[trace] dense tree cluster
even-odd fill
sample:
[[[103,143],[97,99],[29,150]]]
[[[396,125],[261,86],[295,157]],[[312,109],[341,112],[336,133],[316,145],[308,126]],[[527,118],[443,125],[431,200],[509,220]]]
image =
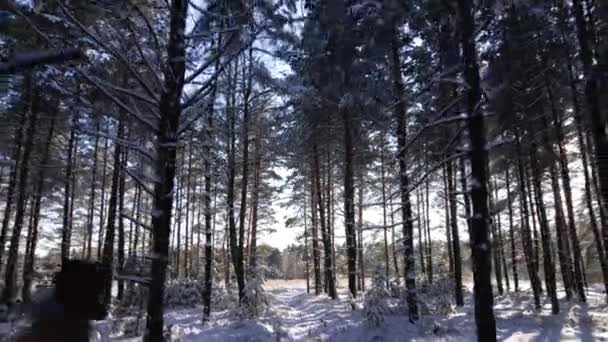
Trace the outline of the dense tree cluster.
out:
[[[306,277],[309,291],[335,298],[343,274],[353,299],[366,289],[365,277],[374,273],[373,293],[385,293],[394,283],[403,284],[410,323],[421,317],[416,289],[446,273],[452,278],[455,305],[464,304],[463,277],[472,273],[479,341],[496,340],[493,294],[520,290],[520,280],[529,278],[537,310],[546,294],[555,315],[559,312],[558,287],[563,287],[567,298],[585,302],[587,283],[599,281],[608,289],[608,173],[605,93],[608,89],[608,3],[601,1],[563,0],[522,1],[270,0],[248,1],[212,0],[38,1],[4,1],[0,6],[0,48],[2,79],[0,170],[2,217],[0,252],[3,302],[30,301],[41,254],[48,254],[61,263],[71,259],[96,260],[110,271],[104,282],[104,305],[122,306],[132,290],[146,294],[146,341],[162,340],[165,285],[169,280],[199,280],[204,322],[210,316],[214,288],[237,286],[239,305],[250,315],[258,315],[263,301],[249,294],[260,289],[264,277]],[[285,229],[297,230],[298,242],[280,254],[259,242],[277,224],[274,209],[280,195],[295,214],[287,220]],[[119,282],[115,299],[112,291],[112,281]]]

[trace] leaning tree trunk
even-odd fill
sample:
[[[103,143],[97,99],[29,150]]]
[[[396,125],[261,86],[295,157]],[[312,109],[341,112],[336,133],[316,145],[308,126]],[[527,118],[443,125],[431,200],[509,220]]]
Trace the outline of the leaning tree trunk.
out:
[[[32,211],[33,215],[30,232],[28,238],[29,247],[26,253],[24,263],[22,296],[23,302],[27,304],[31,302],[31,289],[34,270],[36,248],[38,240],[38,233],[42,196],[45,191],[45,180],[48,162],[50,158],[51,146],[54,133],[58,106],[51,108],[51,120],[47,135],[44,142],[44,150],[42,154],[42,159],[40,163],[37,179],[36,192]]]
[[[17,263],[19,255],[19,246],[26,208],[28,182],[30,159],[33,147],[38,117],[39,103],[40,99],[38,97],[37,90],[32,90],[33,92],[30,102],[26,104],[26,111],[29,118],[26,131],[22,157],[19,167],[18,177],[19,179],[17,191],[17,197],[15,215],[5,273],[5,277],[4,288],[2,292],[2,302],[7,303],[13,300],[17,293],[16,283]]]
[[[413,249],[413,229],[410,196],[409,195],[409,180],[407,166],[407,160],[406,142],[407,136],[406,117],[406,107],[404,101],[404,86],[402,81],[401,68],[401,59],[399,54],[398,35],[397,28],[392,28],[394,29],[391,45],[391,66],[393,89],[393,95],[397,101],[395,108],[394,114],[397,124],[398,155],[399,171],[399,190],[401,202],[401,213],[403,233],[404,261],[404,273],[406,289],[406,297],[408,308],[408,314],[410,322],[415,322],[419,317],[416,295],[416,286],[415,257]]]
[[[185,32],[188,2],[184,0],[175,0],[171,2],[170,15],[170,31],[167,49],[167,64],[164,70],[164,84],[160,99],[160,116],[159,133],[157,137],[157,155],[155,169],[159,181],[155,184],[152,222],[153,238],[152,280],[148,297],[146,333],[144,337],[144,342],[163,342],[163,303],[168,253],[175,172],[176,149],[181,108],[180,99],[183,91],[185,68]]]
[[[473,216],[469,218],[471,225],[471,244],[473,264],[475,307],[475,313],[478,341],[496,341],[496,324],[493,309],[493,298],[491,280],[491,247],[489,237],[489,222],[487,183],[487,158],[484,119],[478,109],[481,95],[479,68],[477,61],[477,51],[474,39],[475,25],[473,11],[473,5],[471,0],[458,0],[458,7],[461,20],[462,36],[462,47],[464,63],[464,77],[468,87],[466,94],[467,101],[466,108],[468,115],[467,126],[470,140],[471,154],[471,169],[472,183],[470,189]]]

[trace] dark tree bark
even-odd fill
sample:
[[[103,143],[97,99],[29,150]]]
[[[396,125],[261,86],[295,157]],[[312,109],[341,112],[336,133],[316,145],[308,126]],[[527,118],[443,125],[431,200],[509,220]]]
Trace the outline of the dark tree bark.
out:
[[[17,186],[18,176],[18,169],[22,159],[21,154],[23,143],[23,137],[26,127],[27,118],[28,116],[26,112],[27,107],[31,101],[32,93],[32,83],[31,74],[27,73],[24,78],[23,102],[26,107],[21,115],[18,125],[15,129],[15,146],[12,158],[14,162],[14,166],[12,166],[10,172],[5,204],[4,215],[2,223],[2,228],[0,234],[0,269],[2,266],[2,260],[5,248],[5,244],[6,240],[13,207],[13,203],[15,196],[15,190]]]
[[[520,227],[524,252],[528,274],[532,287],[535,306],[537,310],[541,310],[540,295],[540,280],[538,274],[538,267],[536,264],[537,260],[534,254],[532,238],[530,229],[527,191],[529,189],[525,180],[525,173],[522,158],[522,153],[519,135],[516,135],[516,145],[518,180],[520,204]]]
[[[492,216],[494,214],[490,214],[490,218],[491,222],[490,224],[492,241],[492,253],[493,263],[495,274],[495,279],[498,292],[499,295],[503,295],[504,291],[502,279],[502,274],[500,261],[500,257],[499,240],[497,231],[496,226],[496,220]],[[494,199],[492,195],[492,188],[490,182],[488,182],[488,187],[489,207],[490,213],[493,213],[495,211],[494,204]]]
[[[251,235],[249,247],[250,252],[249,257],[249,265],[251,270],[255,271],[257,264],[257,234],[258,214],[259,198],[261,170],[261,160],[262,156],[260,151],[261,145],[261,135],[258,127],[255,139],[254,146],[254,165],[253,186],[252,193]]]
[[[513,207],[511,193],[510,181],[509,166],[505,167],[505,178],[507,194],[507,203],[509,222],[509,235],[510,239],[511,259],[511,265],[513,277],[514,285],[514,289],[516,293],[519,292],[519,277],[517,269],[517,254],[515,246],[516,245],[515,238],[515,231],[513,221]]]
[[[406,141],[407,137],[405,100],[403,96],[405,92],[401,72],[401,60],[399,52],[398,33],[396,28],[394,28],[391,45],[391,68],[393,88],[393,95],[396,99],[397,103],[393,114],[397,123],[398,156],[399,172],[399,190],[401,202],[401,209],[403,236],[404,258],[404,273],[406,289],[406,297],[408,308],[408,314],[410,322],[418,320],[419,316],[416,296],[415,271],[415,258],[413,248],[413,229],[411,207],[409,192],[409,180],[407,166],[407,160]]]
[[[387,215],[386,183],[385,160],[385,132],[382,132],[380,145],[380,157],[381,179],[381,194],[382,204],[383,226],[384,248],[385,269],[386,285],[389,289],[390,281],[390,270],[389,247],[388,238]]]
[[[322,190],[320,176],[320,172],[319,157],[316,145],[313,145],[313,150],[315,181],[315,193],[317,197],[317,201],[319,214],[319,221],[324,249],[324,266],[325,280],[330,298],[336,299],[337,295],[335,283],[335,279],[333,274],[331,238],[328,232],[328,228],[326,224],[323,198],[321,194]],[[351,247],[353,247],[354,256],[349,254],[349,288],[352,294],[354,288],[355,297],[356,295],[356,251],[355,247],[356,241],[351,241],[352,243]],[[353,218],[354,216],[354,207],[353,209]],[[354,226],[353,228],[353,235],[354,233]]]
[[[537,212],[541,235],[543,254],[543,261],[545,280],[545,285],[547,290],[547,294],[551,301],[552,313],[556,315],[559,311],[559,304],[556,292],[555,265],[553,261],[552,244],[543,196],[541,184],[541,172],[538,163],[538,157],[536,153],[537,146],[533,139],[531,139],[530,156],[533,180],[532,178],[534,196],[536,203]]]
[[[495,214],[496,226],[498,237],[498,244],[499,256],[501,264],[497,267],[502,267],[506,288],[508,293],[510,290],[510,282],[508,274],[508,269],[506,261],[506,258],[504,250],[504,242],[502,233],[502,229],[500,217],[500,211],[496,210]],[[494,195],[497,202],[499,198],[498,193],[498,187],[495,179],[493,183]]]
[[[104,279],[104,305],[109,308],[111,301],[111,293],[113,272],[114,256],[114,244],[116,227],[118,200],[118,192],[119,188],[122,148],[121,144],[116,142],[114,147],[113,164],[110,195],[108,207],[108,220],[104,239],[105,237],[102,259],[103,266],[108,270],[106,279]],[[118,128],[117,137],[122,138],[124,134],[124,114],[120,114],[118,122]]]
[[[55,129],[56,115],[58,109],[58,105],[51,108],[51,115],[48,132],[44,141],[43,146],[42,158],[39,167],[37,178],[36,192],[34,199],[31,224],[27,239],[28,247],[25,256],[23,274],[23,281],[22,296],[23,302],[27,304],[31,302],[31,289],[34,271],[36,249],[38,240],[38,233],[42,196],[45,191],[45,181],[47,170],[47,165],[50,158],[52,141]]]
[[[160,181],[155,184],[152,223],[152,228],[154,233],[153,242],[152,280],[149,292],[147,312],[147,326],[144,342],[163,342],[163,302],[169,242],[175,171],[176,148],[181,110],[180,99],[183,91],[185,68],[185,38],[184,34],[188,7],[188,1],[182,0],[173,0],[170,5],[170,32],[167,47],[167,64],[164,69],[164,86],[160,98],[159,114],[161,115],[157,145],[156,174]]]
[[[96,131],[94,141],[94,145],[93,162],[91,174],[91,186],[89,198],[89,210],[87,218],[87,226],[86,255],[86,259],[91,261],[92,253],[92,247],[93,225],[95,203],[95,199],[97,178],[97,167],[98,157],[100,122],[99,124],[100,119],[98,117],[96,120]]]
[[[18,176],[17,197],[16,202],[15,215],[6,266],[4,288],[2,292],[2,301],[5,303],[11,302],[17,295],[16,279],[17,267],[17,263],[19,255],[19,247],[25,214],[28,195],[28,181],[30,165],[30,157],[32,152],[37,126],[39,106],[39,98],[38,89],[31,89],[32,93],[31,102],[26,104],[28,120],[23,149],[23,152],[19,166]]]
[[[464,78],[469,87],[466,93],[466,110],[468,114],[467,126],[469,134],[471,150],[471,175],[473,181],[470,188],[473,216],[469,218],[471,225],[471,244],[473,264],[475,307],[475,313],[478,341],[496,341],[496,324],[493,309],[493,300],[491,280],[491,247],[489,239],[489,214],[487,205],[488,197],[486,186],[487,182],[487,162],[484,120],[478,108],[481,95],[479,68],[477,61],[477,50],[474,39],[475,21],[470,0],[458,0],[458,9],[461,21],[462,37],[462,48],[464,64]]]
[[[357,259],[359,266],[360,274],[359,278],[361,291],[365,291],[365,271],[364,256],[363,233],[363,190],[364,185],[362,175],[361,173],[359,176],[358,199],[358,220],[357,245],[358,243],[357,252]]]
[[[453,246],[452,248],[454,255],[454,269],[455,291],[456,306],[464,306],[462,278],[462,262],[460,250],[460,243],[457,218],[456,187],[452,161],[446,164],[446,171],[448,183],[448,189],[450,209],[450,223],[452,234],[452,242]]]
[[[426,247],[423,241],[423,234],[426,239],[426,232],[425,217],[423,209],[424,209],[424,204],[421,209],[422,196],[420,189],[416,189],[416,211],[418,231],[418,248],[420,264],[421,273],[429,277],[425,265],[426,255]]]
[[[450,207],[449,198],[449,194],[450,190],[448,186],[448,183],[446,170],[447,166],[442,169],[442,173],[444,194],[444,205],[445,219],[444,221],[446,229],[447,250],[448,256],[448,264],[449,273],[453,275],[454,273],[454,260],[452,247],[453,247],[451,232]]]
[[[109,139],[105,138],[103,153],[102,178],[101,190],[100,201],[101,201],[100,205],[99,224],[97,252],[97,259],[99,262],[102,258],[103,244],[104,232],[105,206],[106,200],[105,196],[106,192],[106,174],[107,170],[108,150],[108,145]]]
[[[314,279],[315,295],[319,295],[322,291],[320,263],[318,236],[317,226],[316,199],[315,185],[314,166],[311,167],[310,186],[311,216],[312,246]]]
[[[123,272],[125,261],[125,233],[123,213],[125,209],[124,200],[126,189],[125,183],[126,181],[125,169],[127,166],[128,152],[124,147],[121,151],[119,174],[118,199],[118,211],[117,216],[118,224],[117,269],[118,274],[122,274]],[[118,283],[117,299],[122,300],[123,298],[125,285],[123,280],[119,278]]]

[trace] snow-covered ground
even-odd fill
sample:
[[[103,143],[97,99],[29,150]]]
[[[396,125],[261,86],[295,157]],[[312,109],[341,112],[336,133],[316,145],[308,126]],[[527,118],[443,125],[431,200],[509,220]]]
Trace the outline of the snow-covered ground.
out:
[[[176,340],[191,341],[330,341],[334,342],[379,341],[476,341],[471,295],[467,296],[465,306],[461,308],[455,308],[453,313],[447,316],[423,316],[420,322],[414,325],[410,324],[405,316],[396,314],[388,316],[383,326],[375,329],[367,325],[361,310],[351,311],[346,290],[339,288],[339,299],[334,301],[325,296],[307,295],[304,281],[271,281],[265,286],[270,298],[271,311],[258,320],[240,320],[228,319],[228,312],[216,312],[205,326],[200,323],[201,309],[176,310],[166,313],[167,324],[172,326],[172,334]],[[587,305],[561,301],[561,313],[555,316],[550,314],[550,305],[547,301],[540,313],[533,311],[531,294],[527,291],[496,298],[495,307],[498,339],[502,341],[608,341],[608,307],[604,301],[604,294],[599,289],[590,291]],[[125,341],[138,341],[138,339],[118,339]]]

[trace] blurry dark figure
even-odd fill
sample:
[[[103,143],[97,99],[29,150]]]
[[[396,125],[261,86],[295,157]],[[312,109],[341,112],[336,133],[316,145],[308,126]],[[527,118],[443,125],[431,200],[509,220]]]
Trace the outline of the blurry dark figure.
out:
[[[102,301],[104,273],[105,272],[100,263],[94,263],[77,260],[69,260],[55,276],[55,287],[53,297],[37,306],[33,311],[33,325],[16,341],[21,342],[86,342],[90,340],[91,326],[89,321],[103,319],[107,313]]]

